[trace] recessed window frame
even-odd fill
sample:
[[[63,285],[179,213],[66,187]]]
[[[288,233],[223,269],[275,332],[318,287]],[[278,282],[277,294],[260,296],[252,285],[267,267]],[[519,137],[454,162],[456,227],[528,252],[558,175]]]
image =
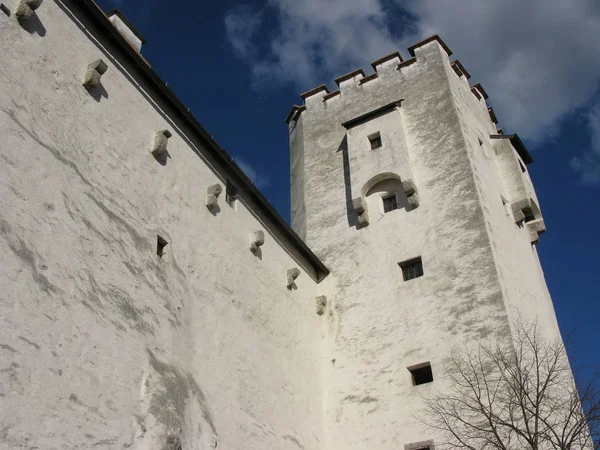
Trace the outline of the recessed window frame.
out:
[[[160,259],[166,259],[167,251],[166,249],[169,244],[169,242],[161,236],[157,234],[157,245],[156,252]]]
[[[225,199],[227,204],[231,207],[235,209],[235,203],[239,196],[237,188],[228,180],[227,179],[226,186],[226,192]]]
[[[415,258],[398,263],[402,271],[403,279],[406,282],[424,276],[424,272],[422,260],[420,256]]]
[[[404,449],[405,450],[435,450],[434,440],[426,440],[428,441],[414,442],[416,443],[405,444]]]
[[[386,195],[382,197],[383,210],[384,214],[398,209],[398,200],[396,194],[397,193],[392,193]]]
[[[407,367],[407,369],[410,373],[413,386],[419,386],[432,383],[434,380],[432,368],[430,361],[427,361],[422,363],[415,365]]]
[[[379,131],[368,136],[369,143],[370,147],[370,150],[377,150],[381,148],[383,146],[381,134]]]
[[[524,215],[524,222],[527,223],[536,220],[535,215],[532,209],[530,208],[524,208],[522,211]]]

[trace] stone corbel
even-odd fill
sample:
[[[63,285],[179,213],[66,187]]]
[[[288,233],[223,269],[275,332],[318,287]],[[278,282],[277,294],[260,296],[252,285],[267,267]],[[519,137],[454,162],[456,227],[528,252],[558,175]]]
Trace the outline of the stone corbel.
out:
[[[415,184],[412,180],[409,179],[402,182],[403,189],[406,196],[411,209],[416,209],[419,205],[419,199]]]
[[[316,311],[319,316],[323,315],[325,313],[327,304],[327,300],[326,296],[319,296],[317,297],[316,298]]]
[[[88,90],[92,89],[100,85],[102,76],[108,69],[107,65],[101,58],[89,64],[86,69],[84,76],[83,85]]]
[[[529,198],[525,198],[509,203],[511,213],[513,217],[515,223],[519,223],[525,221],[525,214],[522,210],[531,209],[532,207],[532,200]]]
[[[287,271],[287,288],[290,290],[298,288],[296,286],[295,281],[299,276],[301,271],[297,268],[292,268]]]
[[[526,223],[526,227],[529,233],[530,241],[532,244],[537,243],[539,239],[539,235],[545,233],[546,229],[543,219],[531,221]]]
[[[20,0],[17,5],[15,12],[15,16],[20,24],[22,25],[31,19],[33,15],[35,10],[39,8],[43,0]]]
[[[167,130],[161,130],[155,134],[153,146],[152,153],[155,157],[159,157],[167,152],[168,139],[172,137],[172,133]]]
[[[261,246],[264,245],[264,233],[261,229],[260,231],[251,232],[249,238],[249,247],[251,252],[255,254],[256,254]]]
[[[358,222],[360,226],[365,226],[369,225],[368,213],[365,201],[362,197],[358,197],[352,200],[352,206],[358,217]]]
[[[207,188],[206,197],[206,204],[207,208],[211,210],[218,207],[218,198],[222,191],[222,187],[219,183],[212,185]]]

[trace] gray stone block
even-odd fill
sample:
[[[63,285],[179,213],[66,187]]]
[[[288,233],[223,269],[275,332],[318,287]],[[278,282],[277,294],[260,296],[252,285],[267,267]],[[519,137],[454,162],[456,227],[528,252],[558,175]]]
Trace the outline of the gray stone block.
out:
[[[529,222],[527,222],[526,226],[529,233],[530,241],[532,243],[537,243],[539,239],[539,235],[545,233],[546,229],[544,221],[540,219],[541,220],[536,220]]]
[[[107,65],[101,58],[89,64],[86,68],[84,76],[83,85],[87,90],[92,89],[100,85],[102,76],[108,69]]]
[[[357,197],[352,200],[352,204],[353,208],[357,215],[359,226],[366,226],[369,224],[368,211],[366,207],[366,203],[364,201],[362,197]]]
[[[20,0],[15,10],[15,16],[21,25],[29,20],[30,20],[33,15],[35,10],[39,8],[43,0]]]
[[[212,185],[207,188],[206,201],[206,205],[208,209],[215,209],[218,205],[218,198],[221,193],[223,189],[221,185],[217,183],[217,184]]]
[[[300,270],[297,268],[292,268],[287,271],[287,288],[291,290],[295,288],[296,288],[295,279],[297,279],[298,278],[300,274]]]
[[[403,180],[402,185],[403,189],[406,196],[411,209],[416,209],[419,205],[419,199],[415,184],[411,179],[408,179],[404,181]]]
[[[252,233],[251,231],[249,239],[250,243],[249,248],[252,253],[256,253],[261,246],[264,245],[264,232],[261,230],[253,232]]]
[[[419,204],[419,197],[417,193],[416,192],[411,195],[407,197],[408,201],[409,204],[411,209],[415,209],[418,208]]]
[[[531,207],[531,198],[522,198],[524,199],[517,200],[510,203],[510,209],[514,219],[515,223],[520,223],[525,219],[525,215],[523,210]]]
[[[326,296],[319,296],[317,297],[316,298],[316,311],[318,315],[322,315],[325,313],[327,304],[327,300]]]
[[[172,137],[172,133],[167,130],[161,130],[155,134],[152,152],[153,156],[158,156],[165,153],[167,150],[168,138]]]

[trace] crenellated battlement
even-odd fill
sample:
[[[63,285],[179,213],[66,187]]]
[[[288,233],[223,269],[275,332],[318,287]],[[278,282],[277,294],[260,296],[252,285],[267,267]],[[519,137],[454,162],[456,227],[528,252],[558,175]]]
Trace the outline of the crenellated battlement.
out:
[[[452,51],[438,35],[433,35],[408,47],[409,59],[404,60],[400,52],[396,51],[379,58],[371,63],[373,73],[368,74],[361,68],[349,72],[334,79],[339,88],[331,92],[325,83],[301,94],[301,98],[305,101],[303,105],[294,105],[285,120],[289,124],[298,119],[303,111],[314,102],[325,103],[348,96],[360,95],[360,90],[370,87],[374,83],[379,82],[382,78],[398,76],[398,72],[402,73],[415,64],[419,63],[420,58],[417,54],[418,49],[434,42],[439,44],[448,57],[452,55]],[[452,60],[450,65],[456,75],[468,82],[471,76],[459,60]],[[488,95],[480,83],[476,83],[471,87],[471,91],[478,100],[484,102],[488,99]],[[494,114],[493,119],[497,123]]]

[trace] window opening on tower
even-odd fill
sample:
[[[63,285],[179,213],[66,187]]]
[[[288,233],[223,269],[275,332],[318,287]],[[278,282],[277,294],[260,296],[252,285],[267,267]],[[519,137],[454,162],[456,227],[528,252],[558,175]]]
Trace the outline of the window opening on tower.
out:
[[[397,199],[395,194],[393,194],[382,198],[383,202],[384,213],[387,213],[394,210],[398,209],[398,204]]]
[[[421,257],[418,257],[398,264],[401,267],[404,281],[408,281],[420,277],[424,275],[422,261]]]
[[[370,144],[371,151],[382,147],[382,143],[381,134],[378,132],[373,134],[368,137]]]

